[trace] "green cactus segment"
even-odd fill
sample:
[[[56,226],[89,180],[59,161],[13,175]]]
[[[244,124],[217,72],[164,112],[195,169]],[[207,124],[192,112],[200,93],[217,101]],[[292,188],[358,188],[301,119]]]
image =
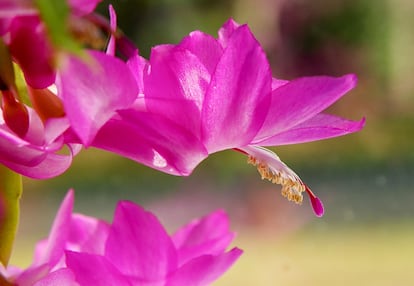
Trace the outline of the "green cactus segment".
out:
[[[0,164],[0,261],[5,267],[8,264],[11,254],[19,221],[19,203],[22,193],[22,179],[21,175],[14,172]]]

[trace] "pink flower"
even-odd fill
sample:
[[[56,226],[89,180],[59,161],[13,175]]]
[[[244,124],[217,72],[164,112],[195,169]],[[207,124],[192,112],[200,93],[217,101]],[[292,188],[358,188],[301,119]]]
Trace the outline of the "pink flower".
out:
[[[0,34],[7,44],[14,59],[19,65],[23,72],[28,85],[34,88],[41,89],[45,88],[53,84],[55,80],[56,70],[55,65],[57,61],[54,48],[49,40],[46,27],[41,19],[33,1],[17,0],[18,1],[5,0],[0,3],[1,12],[0,13]],[[80,0],[70,0],[68,4],[73,17],[81,17],[92,12],[101,0],[82,1]],[[72,23],[78,21],[77,19],[71,19]]]
[[[127,62],[144,89],[131,108],[120,111],[98,133],[92,145],[120,154],[159,170],[176,175],[187,175],[210,154],[227,149],[234,149],[248,155],[250,163],[256,165],[263,178],[282,185],[282,194],[291,200],[301,204],[303,191],[308,193],[317,216],[323,215],[322,203],[300,179],[297,175],[282,162],[276,154],[259,146],[274,146],[301,143],[334,137],[360,131],[365,121],[351,121],[321,112],[334,103],[355,86],[357,78],[353,75],[346,75],[338,78],[323,76],[301,78],[290,81],[273,78],[265,53],[246,25],[239,25],[230,19],[220,30],[218,39],[198,31],[192,32],[177,45],[163,45],[154,47],[148,62],[137,55]]]
[[[56,176],[64,172],[70,165],[73,157],[80,149],[81,144],[87,147],[95,136],[100,127],[115,114],[117,110],[129,107],[134,101],[138,94],[138,88],[136,80],[125,62],[111,55],[96,51],[85,51],[85,57],[81,58],[68,54],[61,59],[61,66],[57,74],[56,86],[51,86],[47,88],[35,89],[28,78],[34,79],[25,72],[28,82],[27,88],[32,108],[21,102],[21,98],[15,82],[15,72],[12,63],[12,56],[9,49],[13,52],[13,40],[8,47],[0,40],[0,52],[3,60],[0,78],[0,84],[2,96],[2,109],[0,113],[0,163],[19,173],[32,178],[48,178]],[[27,45],[18,44],[18,48],[25,52],[29,57],[23,57],[38,64],[42,68],[48,66],[41,63],[41,55],[36,55],[33,49],[27,53]],[[39,36],[30,34],[32,26],[28,18],[21,16],[15,16],[12,22],[16,23],[20,21],[28,27],[28,33],[37,40],[46,39]],[[93,5],[88,4],[82,9],[77,12],[82,14],[88,12]],[[65,145],[69,147],[69,151],[64,154],[60,151]],[[43,77],[41,71],[33,71],[34,76]],[[52,82],[41,80],[46,86]],[[52,84],[55,79],[55,71],[53,71]],[[52,53],[42,49],[48,56]],[[16,61],[21,64],[20,60]]]
[[[56,176],[64,172],[71,164],[73,155],[79,151],[79,145],[75,144],[69,144],[69,154],[60,154],[60,151],[63,147],[63,138],[55,135],[61,132],[62,128],[67,128],[66,122],[57,120],[45,126],[42,123],[36,113],[29,109],[29,114],[31,122],[28,132],[23,139],[10,130],[1,117],[1,110],[0,113],[0,163],[16,172],[29,177],[42,179]]]
[[[127,65],[119,59],[100,52],[89,51],[90,63],[84,62],[80,59],[73,56],[68,56],[65,63],[65,68],[58,74],[57,95],[48,89],[37,90],[29,88],[33,108],[20,103],[11,96],[5,97],[12,92],[3,91],[3,102],[7,98],[18,106],[21,106],[26,113],[16,114],[4,105],[0,113],[0,162],[15,171],[29,177],[36,178],[48,178],[56,176],[64,172],[71,164],[73,155],[77,154],[81,145],[88,146],[101,126],[115,114],[116,110],[129,107],[137,96],[138,90],[137,84]],[[60,151],[65,145],[70,148],[70,152],[64,156]]]
[[[234,238],[234,233],[230,232],[228,219],[223,211],[218,211],[200,219],[194,220],[179,230],[170,237],[156,217],[139,206],[131,202],[125,201],[118,203],[112,225],[94,218],[72,213],[74,192],[70,191],[63,202],[56,217],[48,239],[40,242],[36,247],[33,264],[27,270],[9,269],[0,272],[9,281],[21,286],[32,285],[192,285],[208,285],[218,278],[238,259],[242,251],[236,248],[226,252],[226,249]]]

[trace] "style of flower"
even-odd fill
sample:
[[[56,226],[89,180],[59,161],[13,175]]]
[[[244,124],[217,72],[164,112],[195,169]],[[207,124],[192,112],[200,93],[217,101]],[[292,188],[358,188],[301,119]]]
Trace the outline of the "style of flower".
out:
[[[276,154],[260,146],[273,146],[302,143],[339,136],[359,131],[363,126],[365,120],[351,121],[321,112],[334,103],[355,86],[357,78],[353,75],[346,75],[338,78],[325,76],[305,77],[290,81],[273,78],[265,53],[247,26],[228,20],[219,31],[218,39],[199,31],[192,32],[177,45],[161,45],[153,48],[148,62],[137,54],[129,59],[128,64],[135,74],[138,82],[142,82],[143,89],[131,108],[120,111],[101,128],[91,145],[117,153],[159,170],[176,175],[189,175],[196,166],[210,154],[231,148],[247,155],[249,163],[256,165],[262,177],[282,185],[282,195],[297,203],[302,203],[302,193],[306,192],[309,196],[316,215],[320,217],[323,213],[322,203],[292,170],[285,165]]]
[[[33,285],[168,285],[208,285],[221,276],[238,258],[243,252],[237,248],[225,251],[234,238],[234,233],[230,232],[228,219],[224,211],[217,211],[200,219],[193,220],[170,237],[154,214],[129,201],[123,201],[118,203],[112,224],[94,218],[72,213],[74,196],[71,190],[62,203],[48,238],[38,243],[36,247],[33,264],[27,270],[22,270],[10,268],[1,270],[0,274],[12,285],[24,286]]]

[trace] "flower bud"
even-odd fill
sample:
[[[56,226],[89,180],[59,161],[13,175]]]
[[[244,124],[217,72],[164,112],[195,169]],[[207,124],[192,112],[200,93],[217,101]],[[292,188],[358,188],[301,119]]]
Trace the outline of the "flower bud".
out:
[[[11,91],[2,91],[3,96],[2,99],[2,104],[3,114],[4,120],[9,128],[19,136],[24,139],[29,127],[29,116],[28,111],[25,105],[16,100]]]

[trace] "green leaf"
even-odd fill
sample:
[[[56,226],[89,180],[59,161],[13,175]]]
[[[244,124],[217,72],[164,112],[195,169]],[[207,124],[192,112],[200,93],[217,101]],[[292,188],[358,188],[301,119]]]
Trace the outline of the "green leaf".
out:
[[[70,9],[66,1],[62,0],[36,0],[35,2],[39,11],[41,17],[47,28],[49,37],[54,45],[56,47],[78,55],[82,53],[82,49],[80,44],[70,35],[68,27],[68,23],[70,14]]]
[[[19,221],[19,211],[20,213],[19,204],[22,191],[22,180],[21,175],[14,172],[0,164],[0,262],[6,267],[10,258],[14,242]]]

